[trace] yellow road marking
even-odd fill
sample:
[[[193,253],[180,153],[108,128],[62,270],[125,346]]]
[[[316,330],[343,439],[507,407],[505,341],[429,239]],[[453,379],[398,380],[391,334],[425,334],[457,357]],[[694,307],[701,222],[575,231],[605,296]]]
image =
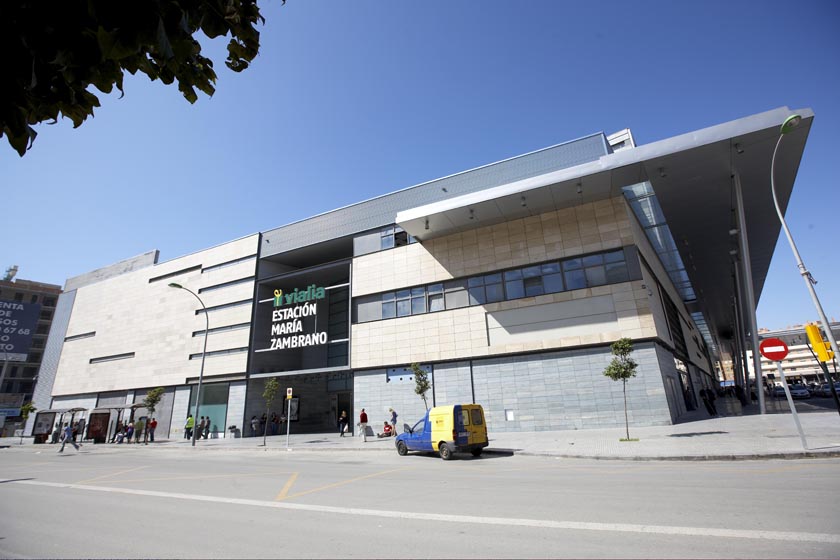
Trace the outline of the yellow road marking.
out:
[[[89,483],[95,481],[120,475],[126,473],[135,471],[149,467],[146,465],[120,471],[113,473],[109,473],[93,478],[75,482],[75,484],[80,484]]]
[[[286,498],[290,489],[296,480],[298,476],[299,472],[293,472],[282,489],[279,494],[275,498],[275,502]]]
[[[320,491],[345,485],[354,482],[387,474],[399,472],[413,469],[417,467],[403,467],[405,468],[394,469],[370,474],[339,482],[323,486],[284,497],[283,499],[292,498],[296,498],[308,494]]]

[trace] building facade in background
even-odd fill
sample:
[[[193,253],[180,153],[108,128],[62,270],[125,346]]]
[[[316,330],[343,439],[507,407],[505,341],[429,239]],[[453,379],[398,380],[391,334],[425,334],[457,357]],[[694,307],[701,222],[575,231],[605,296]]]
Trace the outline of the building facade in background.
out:
[[[42,411],[83,410],[109,438],[118,418],[147,416],[141,404],[150,388],[165,387],[164,397],[157,409],[158,437],[182,438],[186,415],[194,412],[202,357],[205,363],[199,415],[210,417],[211,437],[252,436],[251,422],[267,412],[262,395],[266,380],[276,378],[293,392],[290,420],[296,433],[334,431],[342,410],[354,418],[365,407],[372,424],[386,420],[392,407],[411,425],[426,411],[415,387],[411,365],[416,363],[430,375],[429,405],[478,402],[484,406],[490,432],[601,428],[624,425],[622,386],[602,375],[611,358],[610,344],[622,337],[632,338],[639,374],[627,384],[630,423],[638,426],[670,424],[705,415],[698,407],[700,389],[716,387],[720,359],[730,359],[741,335],[731,311],[737,264],[732,257],[730,212],[721,217],[720,202],[732,203],[729,153],[751,146],[741,172],[745,204],[760,233],[757,249],[773,248],[779,229],[766,224],[765,209],[751,209],[760,185],[751,178],[773,140],[772,131],[791,112],[784,108],[637,148],[628,129],[609,136],[600,133],[422,184],[161,263],[155,251],[68,280],[56,310],[56,325],[48,342],[35,399]],[[778,181],[786,204],[807,134],[804,127]],[[752,258],[758,295],[770,256]],[[275,424],[270,410],[257,432],[284,432],[280,410]],[[168,286],[174,282],[197,293],[207,309],[185,291]]]
[[[0,376],[0,416],[4,417],[0,431],[2,437],[13,436],[15,431],[23,427],[20,415],[20,407],[26,402],[31,401],[58,298],[61,293],[61,286],[20,279],[16,279],[17,267],[11,267],[0,281],[0,358],[2,365]]]
[[[798,325],[789,328],[771,331],[766,329],[759,332],[762,339],[771,338],[781,339],[789,347],[789,353],[781,363],[787,383],[815,383],[820,384],[828,381],[819,362],[812,351],[804,325]],[[777,371],[777,362],[769,360],[763,356],[760,356],[762,377],[768,385],[781,384]],[[749,376],[755,380],[755,369],[752,365],[752,351],[748,349]],[[840,339],[840,324],[832,323],[831,327],[835,337]],[[837,374],[836,363],[829,363],[828,368],[836,380]]]

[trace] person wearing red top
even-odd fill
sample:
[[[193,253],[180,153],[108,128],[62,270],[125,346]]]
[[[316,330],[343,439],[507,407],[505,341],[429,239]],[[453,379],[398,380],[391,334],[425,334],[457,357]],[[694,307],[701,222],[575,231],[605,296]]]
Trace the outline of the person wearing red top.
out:
[[[363,407],[360,414],[360,422],[359,420],[360,431],[364,442],[366,442],[366,432],[368,421],[368,417]]]
[[[152,418],[152,419],[148,426],[149,438],[149,442],[154,442],[154,438],[155,430],[157,426],[157,422],[155,418]]]
[[[391,425],[386,421],[385,420],[383,428],[383,432],[378,434],[377,435],[378,438],[390,437],[393,433],[393,431]]]

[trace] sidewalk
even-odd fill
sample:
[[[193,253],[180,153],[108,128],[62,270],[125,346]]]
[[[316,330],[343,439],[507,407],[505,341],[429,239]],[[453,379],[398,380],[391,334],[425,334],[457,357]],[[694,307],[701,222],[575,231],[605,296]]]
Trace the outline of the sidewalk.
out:
[[[630,437],[639,441],[625,442],[618,441],[625,436],[625,428],[532,432],[490,432],[490,445],[484,452],[576,458],[639,460],[718,460],[840,457],[840,416],[835,412],[816,412],[798,415],[808,444],[804,450],[791,414],[748,415],[709,419],[667,426],[645,427],[630,427]],[[385,440],[370,436],[365,444],[360,437],[339,437],[337,433],[323,434],[290,434],[288,447],[294,451],[371,451],[396,453],[392,437]],[[266,446],[262,447],[263,437],[201,440],[196,442],[197,451],[287,451],[287,439],[285,435],[266,437]],[[161,441],[148,445],[83,444],[85,450],[188,449],[191,441],[181,439]],[[20,445],[20,438],[0,438],[0,445],[8,450],[23,449],[54,450],[54,445],[33,446],[31,438],[24,438],[24,444]]]

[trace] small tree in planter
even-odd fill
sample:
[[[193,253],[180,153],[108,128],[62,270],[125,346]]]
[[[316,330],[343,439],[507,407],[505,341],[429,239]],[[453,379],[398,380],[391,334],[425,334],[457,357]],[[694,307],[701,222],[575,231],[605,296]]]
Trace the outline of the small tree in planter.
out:
[[[23,423],[23,428],[21,432],[20,444],[22,445],[23,435],[28,418],[31,413],[38,409],[30,402],[26,402],[21,406],[20,411],[20,415],[22,419]]]
[[[604,375],[615,381],[622,381],[623,385],[626,438],[621,441],[631,441],[629,434],[629,424],[627,408],[626,387],[626,383],[629,378],[635,377],[636,373],[637,363],[629,357],[632,350],[632,341],[628,338],[622,338],[611,345],[611,352],[615,356],[604,371]]]
[[[149,423],[153,417],[157,406],[161,400],[165,390],[162,386],[151,390],[147,394],[143,402],[144,407],[148,410],[148,419],[145,424],[144,437],[144,444],[148,445],[148,427]]]
[[[412,363],[410,366],[415,379],[415,393],[419,395],[423,400],[426,410],[429,410],[426,394],[431,387],[427,373],[416,363]]]
[[[275,399],[280,388],[279,382],[277,378],[271,378],[266,383],[264,388],[263,397],[265,401],[267,410],[266,415],[266,420],[264,428],[264,439],[263,446],[266,446],[266,439],[268,427],[270,423],[270,409],[272,404]]]

